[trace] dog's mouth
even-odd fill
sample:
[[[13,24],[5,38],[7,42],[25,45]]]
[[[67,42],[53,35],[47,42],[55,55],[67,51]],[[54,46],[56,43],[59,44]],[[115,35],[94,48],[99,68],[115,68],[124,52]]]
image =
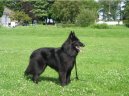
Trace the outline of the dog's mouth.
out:
[[[81,47],[79,46],[77,46],[75,47],[78,52],[82,51],[81,50]]]

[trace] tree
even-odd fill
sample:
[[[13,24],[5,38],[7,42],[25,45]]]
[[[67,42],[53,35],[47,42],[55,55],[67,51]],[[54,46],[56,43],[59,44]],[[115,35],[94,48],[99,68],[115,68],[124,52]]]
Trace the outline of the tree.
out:
[[[17,20],[17,21],[21,23],[19,24],[22,24],[26,22],[28,22],[32,19],[28,16],[29,15],[22,11],[16,11],[10,16],[12,20]]]
[[[2,1],[4,2],[5,6],[6,6],[11,9],[15,11],[22,11],[29,15],[32,19],[36,19],[40,21],[44,21],[45,23],[45,20],[49,14],[49,6],[50,4],[49,3],[55,2],[52,0],[48,1],[50,0],[36,0],[38,1],[34,0],[11,0],[13,1],[7,0]]]
[[[4,6],[2,1],[0,1],[1,5],[0,3],[0,18],[3,14]]]
[[[82,3],[81,6],[82,4],[81,10],[83,8],[95,11],[96,13],[97,9],[98,11],[99,5],[95,0],[85,0],[80,3]]]
[[[78,14],[80,9],[79,10],[80,2],[78,1],[55,1],[53,5],[51,10],[53,14],[52,15],[53,18],[58,22],[65,23],[69,23],[67,22],[71,23],[74,23],[75,21],[75,19]]]
[[[126,3],[125,8],[123,13],[125,13],[123,15],[123,19],[125,20],[123,20],[125,25],[128,27],[129,27],[129,1],[126,1],[125,5]]]
[[[88,26],[94,23],[96,18],[97,18],[97,15],[98,3],[93,0],[88,1],[90,0],[85,0],[87,1],[83,1],[81,2],[80,11],[76,19],[76,25],[81,26],[83,27]]]
[[[92,11],[94,13],[95,17],[97,16],[96,12],[97,12],[98,5],[97,2],[96,2],[93,0],[79,0],[81,1],[77,0],[79,1],[74,0],[72,1],[73,0],[69,1],[63,1],[65,0],[60,1],[56,0],[58,1],[55,1],[52,7],[52,9],[51,9],[53,14],[52,15],[52,16],[57,22],[62,23],[75,23],[76,21],[76,19],[81,20],[80,16],[82,16],[82,14],[85,19],[86,16],[83,15],[83,13],[85,9],[88,10]],[[76,18],[77,17],[79,18]]]
[[[27,15],[28,13],[29,17],[32,17],[30,18],[35,19],[36,18],[33,12],[32,13],[33,5],[35,2],[36,1],[25,1],[23,2],[22,3],[22,9],[21,7],[22,11],[24,11]]]
[[[96,15],[94,11],[92,10],[86,9],[82,9],[79,15],[77,16],[76,21],[76,25],[83,27],[89,26],[90,25],[94,23],[96,18]]]
[[[36,1],[32,4],[34,4],[33,7],[32,11],[31,11],[35,16],[36,17],[40,20],[44,21],[44,23],[48,15],[48,6],[49,2],[48,4],[47,0],[39,0],[37,1]]]
[[[20,0],[4,0],[3,2],[5,6],[6,6],[12,10],[17,11],[17,10],[21,11],[22,9],[22,2],[24,1]]]
[[[108,20],[112,20],[111,19],[115,20],[116,18],[116,11],[118,10],[117,6],[118,8],[118,3],[120,3],[120,0],[98,0],[100,8],[104,8],[106,15],[107,13]]]

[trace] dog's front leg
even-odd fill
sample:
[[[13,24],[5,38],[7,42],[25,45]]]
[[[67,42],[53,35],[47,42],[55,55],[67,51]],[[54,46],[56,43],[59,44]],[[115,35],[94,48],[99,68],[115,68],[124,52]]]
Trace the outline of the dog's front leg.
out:
[[[34,83],[38,84],[39,75],[35,74],[37,75],[33,75],[32,79]]]
[[[65,86],[66,84],[66,72],[59,72],[59,77],[61,85],[61,86]]]
[[[67,72],[66,79],[66,83],[69,84],[70,82],[71,70]]]

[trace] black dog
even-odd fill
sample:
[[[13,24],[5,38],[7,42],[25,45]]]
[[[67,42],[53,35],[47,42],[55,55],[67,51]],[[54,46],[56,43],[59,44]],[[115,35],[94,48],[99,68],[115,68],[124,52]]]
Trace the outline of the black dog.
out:
[[[25,72],[25,75],[27,75],[31,74],[33,76],[32,79],[35,83],[38,83],[38,79],[40,74],[44,71],[47,66],[47,65],[54,69],[59,73],[59,77],[61,85],[63,86],[69,83],[70,83],[70,78],[71,72],[74,66],[76,60],[76,56],[77,56],[80,50],[80,47],[84,47],[84,44],[80,42],[78,38],[76,37],[74,32],[71,32],[69,35],[68,39],[66,40],[60,48],[41,48],[36,50],[32,53],[30,57],[30,61],[28,66]]]

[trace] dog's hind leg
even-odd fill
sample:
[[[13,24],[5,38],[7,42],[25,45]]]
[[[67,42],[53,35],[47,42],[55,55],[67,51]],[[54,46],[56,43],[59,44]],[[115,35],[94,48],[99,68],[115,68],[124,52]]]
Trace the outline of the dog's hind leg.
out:
[[[31,69],[32,71],[32,66],[31,61],[24,73],[24,76],[29,76],[27,75],[32,74]]]
[[[44,72],[44,71],[46,67],[46,66],[45,62],[41,59],[37,60],[33,63],[35,63],[34,66],[34,71],[32,80],[36,83],[38,83],[40,74],[43,72]]]

